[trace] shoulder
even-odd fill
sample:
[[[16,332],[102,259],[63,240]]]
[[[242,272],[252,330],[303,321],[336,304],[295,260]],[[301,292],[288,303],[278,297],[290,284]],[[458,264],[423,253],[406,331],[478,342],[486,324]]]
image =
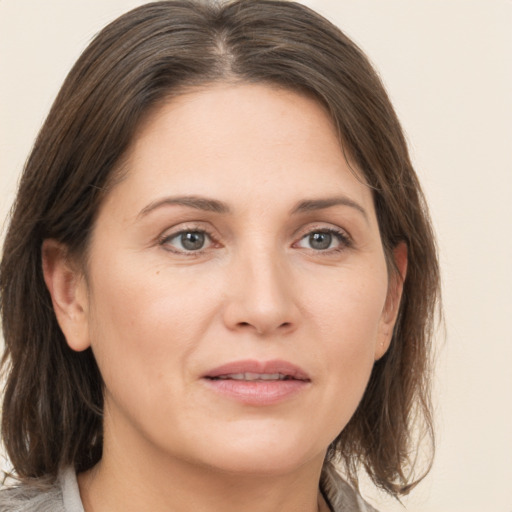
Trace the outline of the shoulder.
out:
[[[379,512],[370,505],[344,480],[340,476],[332,464],[325,463],[322,473],[321,487],[328,500],[333,512]]]
[[[0,510],[3,512],[64,512],[64,508],[61,489],[58,484],[47,486],[21,484],[21,485],[0,490]]]
[[[36,480],[32,483],[27,483],[16,486],[5,488],[0,491],[0,512],[84,512],[80,496],[76,475],[73,468],[67,467],[60,472],[56,483],[49,483],[42,480]]]

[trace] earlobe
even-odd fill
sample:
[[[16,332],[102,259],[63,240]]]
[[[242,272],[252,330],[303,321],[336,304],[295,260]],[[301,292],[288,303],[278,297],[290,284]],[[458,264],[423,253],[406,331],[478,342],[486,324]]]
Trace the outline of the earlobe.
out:
[[[390,276],[386,301],[381,319],[379,339],[375,349],[375,360],[379,359],[385,354],[389,347],[393,336],[394,329],[398,314],[403,290],[403,286],[406,276],[408,259],[407,246],[403,241],[394,248],[393,253],[395,267]]]
[[[88,317],[87,312],[87,292],[83,274],[70,262],[66,246],[52,239],[48,239],[43,242],[42,249],[42,263],[44,279],[52,299],[53,307],[60,327],[70,348],[76,351],[81,351],[86,349],[90,346]]]

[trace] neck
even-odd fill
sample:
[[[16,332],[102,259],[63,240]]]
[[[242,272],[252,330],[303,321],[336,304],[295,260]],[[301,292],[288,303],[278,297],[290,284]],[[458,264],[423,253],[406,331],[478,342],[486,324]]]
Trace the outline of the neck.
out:
[[[307,471],[301,474],[266,477],[251,475],[220,474],[214,471],[190,471],[182,467],[163,474],[159,471],[155,473],[135,471],[127,467],[125,471],[110,471],[108,463],[100,462],[95,468],[79,476],[80,491],[86,512],[106,512],[151,510],[155,512],[187,512],[191,510],[198,512],[233,512],[243,510],[247,512],[310,512],[329,511],[318,488],[319,477],[311,478]]]
[[[147,447],[121,446],[117,443],[112,443],[106,434],[102,461],[78,478],[81,496],[86,512],[137,512],[141,510],[151,510],[155,512],[238,512],[324,512],[329,510],[319,491],[319,481],[324,456],[317,457],[297,469],[272,473],[230,472],[196,464],[173,457],[164,457],[158,452],[154,453]]]

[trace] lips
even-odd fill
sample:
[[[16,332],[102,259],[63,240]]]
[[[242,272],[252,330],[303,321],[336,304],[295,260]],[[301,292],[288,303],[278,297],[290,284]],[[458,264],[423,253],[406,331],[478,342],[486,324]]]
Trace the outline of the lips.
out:
[[[306,389],[311,381],[307,373],[297,366],[285,361],[277,360],[263,362],[251,360],[233,362],[220,366],[209,371],[203,376],[203,380],[210,390],[228,399],[233,400],[245,405],[262,406],[276,404],[290,399]]]
[[[204,378],[213,379],[227,379],[252,381],[257,380],[291,380],[310,381],[309,377],[306,372],[299,367],[288,362],[280,360],[264,361],[247,360],[231,362],[208,371]]]
[[[253,373],[247,372],[245,373],[241,373],[222,375],[218,377],[215,377],[215,379],[222,379],[243,380],[247,381],[264,380],[289,380],[293,378],[293,377],[279,373],[267,374],[269,373]]]

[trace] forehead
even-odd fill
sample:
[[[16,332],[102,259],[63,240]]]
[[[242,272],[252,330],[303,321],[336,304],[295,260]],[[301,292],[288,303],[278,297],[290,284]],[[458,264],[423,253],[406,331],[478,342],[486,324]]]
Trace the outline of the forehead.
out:
[[[325,108],[311,97],[285,89],[259,84],[216,84],[179,95],[155,109],[146,119],[139,129],[125,159],[126,178],[118,189],[117,193],[131,189],[138,198],[153,198],[166,193],[177,195],[212,195],[226,202],[232,202],[257,195],[265,195],[267,200],[282,203],[295,200],[298,193],[313,198],[317,195],[335,194],[341,192],[370,208],[372,201],[370,191],[348,162],[333,123]]]

